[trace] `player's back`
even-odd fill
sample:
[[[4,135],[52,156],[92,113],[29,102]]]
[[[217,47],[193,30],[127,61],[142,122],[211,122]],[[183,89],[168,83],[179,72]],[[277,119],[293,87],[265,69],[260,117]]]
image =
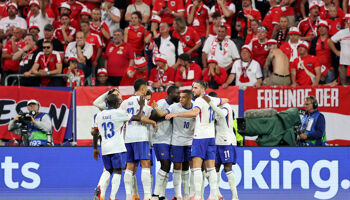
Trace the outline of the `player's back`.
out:
[[[171,122],[168,120],[164,120],[157,123],[158,127],[158,131],[152,135],[152,143],[155,144],[170,144],[171,140],[172,126]],[[166,99],[161,99],[157,102],[158,106],[158,109],[162,110],[166,110],[170,105]]]
[[[226,115],[225,117],[221,117],[217,115],[215,115],[216,121],[215,127],[216,135],[216,144],[219,145],[237,145],[236,137],[235,137],[233,129],[233,111],[231,107],[228,103],[226,103],[219,107],[224,111]]]

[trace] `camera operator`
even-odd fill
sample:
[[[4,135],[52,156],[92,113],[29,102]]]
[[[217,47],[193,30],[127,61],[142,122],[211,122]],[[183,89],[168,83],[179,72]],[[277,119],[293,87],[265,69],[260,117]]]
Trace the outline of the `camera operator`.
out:
[[[22,138],[24,146],[53,146],[52,135],[52,124],[49,115],[45,113],[39,112],[39,102],[33,99],[27,102],[27,108],[30,113],[21,113],[12,120],[9,124],[8,130],[18,134],[22,135]]]
[[[301,124],[300,133],[298,139],[298,145],[301,146],[325,146],[326,144],[325,122],[325,119],[323,114],[318,111],[318,103],[315,97],[313,96],[309,96],[305,98],[305,109],[306,113],[302,119],[301,120]]]

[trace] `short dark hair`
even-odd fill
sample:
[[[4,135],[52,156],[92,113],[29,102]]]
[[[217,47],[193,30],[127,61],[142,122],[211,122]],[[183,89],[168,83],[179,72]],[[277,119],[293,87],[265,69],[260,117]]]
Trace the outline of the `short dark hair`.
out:
[[[224,28],[227,33],[227,27],[224,25],[220,25],[219,28]]]
[[[88,24],[89,25],[90,25],[89,21],[85,20],[80,20],[79,23],[80,25],[84,23]]]
[[[198,83],[202,88],[207,89],[208,85],[206,84],[208,83],[201,80],[197,80],[193,82],[193,84],[196,83]]]
[[[118,105],[119,100],[118,96],[114,94],[111,94],[107,96],[106,100],[108,107],[114,107]]]
[[[215,92],[210,92],[208,95],[212,97],[218,97],[218,94]]]
[[[134,11],[134,13],[133,11],[131,15],[138,15],[136,16],[140,19],[138,20],[142,20],[142,14],[138,11]]]
[[[219,12],[214,12],[212,15],[213,20],[214,19],[220,17],[221,17],[221,13]]]
[[[189,54],[185,53],[184,53],[180,55],[179,54],[178,58],[184,61],[186,61],[190,62],[191,60],[191,58]]]
[[[69,18],[70,18],[69,14],[63,13],[65,14],[63,14],[59,17],[61,18],[65,16]]]
[[[49,40],[45,40],[44,39],[43,44],[51,44],[49,45],[53,46],[53,43]]]
[[[183,90],[180,92],[183,93],[187,94],[191,96],[192,95],[192,91],[187,89]]]
[[[140,90],[140,89],[142,85],[146,85],[147,87],[147,82],[143,79],[137,79],[134,83],[134,90],[136,91]]]
[[[37,42],[38,41],[36,35],[35,37],[32,33],[28,33],[27,32],[26,37],[29,36],[31,36],[34,42]]]
[[[167,91],[167,95],[171,94],[172,93],[178,89],[180,88],[174,85],[172,85],[168,87]]]

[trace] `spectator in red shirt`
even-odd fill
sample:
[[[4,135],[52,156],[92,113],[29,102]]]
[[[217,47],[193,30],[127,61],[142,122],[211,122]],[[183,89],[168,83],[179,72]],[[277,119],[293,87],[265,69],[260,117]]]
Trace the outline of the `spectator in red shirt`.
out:
[[[268,50],[267,43],[268,39],[267,38],[267,34],[268,32],[266,28],[262,26],[261,25],[258,29],[258,39],[251,42],[250,44],[252,51],[252,58],[258,62],[261,68],[262,67],[263,67],[265,63],[267,57],[269,53],[269,48]]]
[[[237,15],[235,28],[238,33],[238,36],[243,37],[247,36],[247,32],[250,27],[250,21],[254,19],[258,21],[259,22],[261,22],[261,14],[259,10],[255,9],[252,5],[252,1],[250,0],[242,0],[242,6],[243,10],[239,11],[238,11]]]
[[[219,87],[220,86],[226,82],[227,77],[227,73],[225,69],[225,68],[219,66],[217,60],[214,58],[216,57],[210,57],[208,60],[208,68],[205,69],[203,75],[203,81],[208,83],[208,87],[214,89],[218,89]]]
[[[99,59],[102,53],[102,42],[100,38],[97,34],[91,33],[90,28],[89,21],[85,21],[83,19],[80,23],[80,27],[82,32],[83,32],[85,37],[85,41],[93,46],[93,54],[91,60],[92,66],[95,70],[98,65]],[[93,71],[93,77],[95,74],[93,69]]]
[[[109,84],[107,80],[108,80],[108,74],[106,69],[104,68],[100,68],[99,70],[98,68],[97,75],[97,81],[96,86],[109,86]]]
[[[345,16],[345,14],[342,9],[338,6],[334,4],[332,0],[323,0],[324,4],[325,5],[320,6],[320,10],[319,15],[321,18],[321,19],[326,20],[330,18],[331,17],[329,12],[331,7],[335,7],[337,15],[336,13],[336,17],[338,18],[342,18],[341,19]]]
[[[105,68],[107,69],[108,75],[108,80],[111,85],[115,86],[119,86],[122,79],[122,78],[126,72],[128,67],[134,65],[134,59],[133,61],[134,55],[133,48],[127,43],[123,42],[123,37],[124,37],[123,33],[124,31],[120,29],[117,29],[113,34],[113,42],[109,43],[106,49],[105,62]],[[118,65],[115,64],[118,63]]]
[[[329,8],[328,13],[329,11],[329,18],[326,19],[329,25],[329,35],[332,36],[334,35],[345,26],[344,20],[343,17],[338,17],[337,14],[337,7],[333,5],[332,4]]]
[[[153,68],[151,71],[150,76],[148,83],[152,87],[154,91],[166,91],[167,87],[174,84],[175,72],[173,68],[168,66],[166,56],[162,54],[159,54],[156,58],[156,62],[157,68]]]
[[[90,21],[91,17],[91,11],[86,7],[84,7],[81,12],[80,15],[80,20]]]
[[[73,88],[77,86],[84,86],[85,78],[83,70],[78,68],[78,59],[74,57],[72,57],[68,59],[68,64],[70,65],[63,70],[63,74],[65,74],[69,75],[69,78],[65,77],[66,83],[67,81],[67,86],[70,86],[70,81],[72,84],[72,86]]]
[[[215,5],[211,8],[210,13],[211,14],[215,12],[218,12],[224,17],[222,23],[232,24],[233,20],[233,17],[235,13],[235,6],[232,2],[232,0],[217,0],[216,2],[215,0]]]
[[[217,36],[218,32],[218,30],[222,24],[228,29],[227,30],[227,38],[231,38],[231,26],[225,23],[223,24],[222,21],[222,17],[220,13],[221,12],[215,12],[211,15],[212,21],[212,23],[209,28],[209,36]]]
[[[133,48],[134,52],[135,52],[136,56],[143,56],[144,54],[144,39],[146,32],[146,31],[145,27],[141,25],[142,15],[137,11],[136,11],[132,13],[131,17],[131,21],[132,25],[128,26],[125,30],[124,35],[124,41],[125,43],[129,43]]]
[[[179,39],[182,45],[184,53],[191,55],[192,60],[197,60],[197,63],[199,63],[199,55],[197,51],[200,47],[202,43],[200,39],[199,35],[192,27],[188,27],[187,28],[185,19],[183,17],[179,17],[174,19],[174,29],[175,29],[172,35],[175,38]]]
[[[70,17],[71,12],[71,8],[69,4],[65,2],[63,3],[62,3],[58,9],[59,13],[59,17],[53,22],[53,26],[56,28],[59,28],[61,25],[62,24],[60,20],[61,19],[60,16],[62,16],[64,14],[68,15],[70,19],[70,25],[78,31],[80,30],[80,26],[77,20],[77,19]]]
[[[261,25],[266,27],[268,30],[268,38],[270,38],[277,30],[279,23],[280,18],[282,15],[282,11],[280,5],[279,7],[280,0],[269,0],[270,8],[270,9],[265,16],[263,20]]]
[[[90,23],[90,29],[91,33],[93,33],[99,35],[102,40],[102,46],[105,47],[108,43],[111,37],[111,34],[108,25],[104,22],[101,21],[101,10],[98,8],[94,8],[96,9],[93,9],[91,14],[92,18],[91,22]]]
[[[201,79],[202,71],[200,66],[194,62],[191,62],[191,58],[188,54],[184,53],[180,55],[179,54],[178,60],[179,66],[176,71],[175,80],[175,85],[179,87],[184,86],[191,86],[192,84],[195,80],[199,80]]]
[[[298,54],[297,47],[300,42],[300,33],[298,28],[296,27],[291,27],[289,30],[288,35],[289,39],[288,41],[281,45],[280,49],[287,55],[290,62],[291,64],[294,60],[294,59],[298,57]]]
[[[187,23],[191,26],[196,29],[197,33],[199,33],[201,38],[203,38],[201,42],[204,42],[205,38],[208,37],[209,31],[209,9],[204,3],[202,0],[193,0],[193,4],[189,5],[187,12]]]
[[[251,41],[259,39],[258,38],[258,33],[259,21],[255,19],[251,20],[250,21],[250,26],[247,30],[247,35],[245,39],[245,44],[249,44]]]
[[[152,13],[161,17],[163,22],[164,21],[166,22],[170,25],[174,24],[173,23],[174,18],[179,17],[183,17],[185,12],[183,1],[173,0],[155,0],[152,11]]]
[[[5,0],[1,0],[0,3],[0,19],[8,16],[7,9],[7,3],[9,3]]]
[[[71,12],[70,16],[78,21],[80,20],[80,14],[83,8],[86,7],[84,4],[78,1],[74,0],[68,0],[64,3],[67,3],[69,6],[70,4]]]
[[[138,79],[142,79],[146,81],[148,81],[148,77],[149,75],[147,66],[147,62],[144,57],[137,57],[134,62],[135,62],[135,65],[131,66],[129,66],[125,74],[124,75],[120,84],[122,86],[132,86],[134,82]]]
[[[60,21],[62,25],[60,27],[56,28],[53,34],[55,38],[57,38],[64,46],[65,49],[69,43],[73,41],[75,37],[76,29],[71,26],[70,25],[70,19],[68,14],[62,14],[60,17]]]
[[[295,1],[287,0],[282,0],[280,4],[282,12],[282,16],[288,17],[287,18],[288,20],[290,25],[293,26],[295,26],[296,21],[296,17],[295,17],[296,15],[294,10],[294,6],[293,8],[292,5],[294,2]]]
[[[299,22],[298,27],[301,33],[301,40],[305,40],[310,42],[313,38],[317,36],[317,25],[319,21],[319,5],[315,2],[314,2],[309,5],[309,16]]]
[[[38,25],[39,24],[33,23],[31,25],[30,23],[28,30],[29,30],[29,34],[30,33],[36,37],[38,39],[39,39],[39,35],[38,35],[40,31],[40,29]]]
[[[295,59],[293,63],[292,64],[291,71],[292,85],[293,87],[300,86],[314,86],[318,85],[321,77],[321,65],[319,62],[317,57],[308,54],[309,46],[308,42],[304,41],[302,41],[298,46],[299,57]]]

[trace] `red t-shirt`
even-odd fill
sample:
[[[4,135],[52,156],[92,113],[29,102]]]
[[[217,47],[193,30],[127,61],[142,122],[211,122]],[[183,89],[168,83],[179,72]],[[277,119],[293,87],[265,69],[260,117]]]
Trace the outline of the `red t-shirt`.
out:
[[[192,62],[189,68],[185,68],[184,72],[181,73],[178,66],[175,77],[175,82],[181,82],[182,84],[182,86],[191,86],[194,81],[199,80],[201,79],[202,71],[201,67],[197,64],[193,62]]]
[[[308,86],[312,85],[312,81],[310,77],[307,74],[304,69],[298,69],[299,58],[296,58],[292,64],[291,68],[294,69],[296,69],[296,81],[298,85],[303,86]],[[305,68],[313,74],[315,75],[315,68],[321,66],[319,62],[317,57],[311,55],[307,55],[307,56],[301,58],[304,64]]]
[[[115,76],[122,77],[125,73],[129,65],[130,60],[134,58],[134,53],[132,47],[127,43],[123,43],[117,46],[117,45],[111,42],[110,42],[106,48],[105,57],[107,60],[107,68],[108,76]]]
[[[70,17],[76,19],[78,22],[80,19],[80,15],[81,11],[85,6],[84,4],[76,0],[75,3],[69,3],[67,0],[66,3],[70,5],[71,12]]]
[[[39,64],[39,70],[44,70],[51,71],[56,69],[56,64],[61,64],[62,62],[61,56],[60,56],[59,52],[55,51],[52,51],[52,54],[51,54],[46,58],[44,53],[43,52],[39,52],[37,56],[36,55],[35,63]],[[50,82],[50,78],[42,77],[41,80],[41,86],[45,86]]]
[[[265,16],[262,22],[262,26],[263,26],[267,27],[269,32],[268,33],[268,38],[272,37],[271,36],[275,25],[279,24],[280,17],[282,16],[282,12],[281,7],[277,6],[278,7],[274,7],[270,8],[270,9]]]
[[[3,59],[3,70],[6,71],[10,70],[16,72],[20,71],[19,70],[19,65],[20,61],[14,61],[14,60],[10,58],[11,59]],[[12,54],[13,53],[12,48],[12,42],[10,39],[5,45],[2,51],[8,53],[8,54]],[[23,40],[19,40],[16,44],[16,45],[18,49],[22,49],[25,45],[25,42]]]
[[[330,18],[329,12],[324,5],[320,7],[320,10],[319,15],[321,18],[321,19],[325,20]],[[339,7],[337,7],[337,16],[335,17],[339,18],[344,19],[342,18],[346,15],[345,14],[341,8]]]
[[[90,23],[90,29],[91,33],[93,33],[99,35],[99,36],[102,40],[102,46],[105,47],[106,47],[106,44],[107,46],[109,40],[104,37],[103,35],[100,27],[96,27],[91,21]],[[108,26],[105,22],[101,22],[101,27],[102,25],[104,29],[110,34],[110,31]]]
[[[84,84],[85,78],[84,73],[82,69],[78,69],[78,71],[76,74],[74,70],[71,71],[69,75],[72,76],[73,80],[72,78],[72,86],[73,88],[77,86],[84,86]],[[68,67],[66,67],[65,69],[64,67],[63,74],[67,74],[68,70]],[[69,87],[69,80],[67,80],[67,82],[66,86]],[[78,80],[80,80],[80,85],[77,85]]]
[[[250,10],[247,10],[243,8],[243,11],[244,15],[249,15],[253,16],[253,18],[258,20],[261,21],[261,15],[260,11],[257,10],[252,7]],[[245,20],[242,18],[237,18],[237,22],[235,23],[240,24],[241,28],[238,34],[239,36],[243,37],[244,30],[246,26]],[[251,21],[247,20],[247,28],[250,28],[250,22]]]
[[[345,26],[345,24],[343,18],[337,18],[333,19],[327,19],[327,20],[329,27],[329,35],[333,36],[335,34]]]
[[[184,5],[182,0],[167,0],[169,1],[161,0],[155,0],[152,12],[155,13],[159,12],[162,8],[166,7],[170,10],[176,12],[185,12]],[[170,13],[164,13],[160,15],[161,19],[171,25],[173,24],[174,16]]]
[[[137,79],[145,79],[143,80],[148,81],[148,69],[145,69],[147,70],[141,73],[139,73],[136,71],[134,66],[129,66],[126,72],[122,78],[120,85],[123,86],[132,86]],[[128,76],[127,75],[127,71],[131,71],[135,72],[133,78],[131,78]]]
[[[7,3],[3,4],[1,4],[0,7],[0,19],[8,16],[7,9]]]
[[[212,76],[207,75],[209,74],[209,68],[206,68],[204,71],[203,77],[203,81],[208,82],[212,80],[214,80],[216,83],[221,85],[222,84],[226,82],[227,77],[227,73],[225,69],[226,68],[220,67],[220,74],[215,74],[214,76],[210,75]]]
[[[289,42],[287,42],[283,43],[280,47],[280,50],[285,54],[287,55],[288,59],[289,61],[290,59],[292,55],[291,55],[293,51],[292,50],[291,46],[290,46]]]
[[[74,27],[77,33],[80,29],[80,26],[77,20],[73,19],[70,19],[70,23],[69,23],[71,27],[72,25],[73,29]],[[53,25],[55,29],[59,28],[62,24],[59,19],[56,19],[53,23]]]
[[[67,44],[65,44],[63,34],[61,27],[60,27],[56,29],[55,28],[54,34],[53,32],[54,37],[62,42],[63,45],[64,43],[64,50],[67,46]],[[74,28],[70,26],[69,27],[66,31],[67,36],[73,36],[73,38],[75,38],[75,34],[76,32],[75,28]]]
[[[200,6],[195,10],[193,20],[191,26],[192,27],[200,34],[200,37],[206,37],[207,28],[207,24],[206,21],[209,20],[209,8],[202,2]],[[191,4],[187,9],[187,14],[189,15],[191,11],[193,4]]]
[[[223,12],[221,8],[215,0],[214,8],[215,12],[218,12],[222,15],[220,16],[224,16]],[[224,17],[225,21],[225,23],[230,24],[232,24],[234,15],[233,15],[229,17]],[[229,0],[225,2],[225,7],[228,8],[232,2],[232,0]]]
[[[286,7],[281,7],[282,12],[282,16],[295,16],[294,9],[293,7],[289,6],[284,6]]]
[[[163,83],[167,83],[170,82],[174,83],[175,73],[174,69],[170,67],[168,67],[167,71],[163,72],[161,70],[157,70],[157,68],[153,68],[151,71],[149,79],[149,82],[153,82],[155,83],[159,81]]]
[[[213,27],[215,26],[212,24],[209,26],[209,36],[216,36],[217,34],[215,32]],[[227,29],[227,36],[230,36],[231,38],[231,27],[227,24],[225,23],[224,25]]]
[[[269,49],[268,48],[267,43],[263,44],[260,44],[258,40],[254,40],[252,43],[252,51],[253,55],[252,55],[254,60],[255,60],[259,63],[261,68],[263,68],[267,57],[269,53]]]
[[[86,42],[91,44],[93,47],[93,54],[91,60],[92,62],[95,61],[96,56],[98,49],[98,48],[102,48],[102,42],[100,38],[97,34],[91,33],[90,34],[87,38],[86,36]]]
[[[128,28],[128,43],[132,46],[134,51],[136,54],[140,54],[143,52],[144,48],[144,44],[145,30],[146,30],[144,26],[140,25],[136,29],[135,26],[131,25]]]
[[[186,27],[185,31],[181,36],[177,30],[174,30],[173,34],[171,35],[175,38],[179,39],[182,44],[184,53],[188,52],[191,49],[197,44],[201,42],[199,34],[191,27]],[[198,54],[197,52],[193,52],[191,55],[191,57],[197,56]]]
[[[54,12],[56,16],[59,16],[59,10],[58,10],[60,6],[63,2],[66,2],[66,0],[55,0],[51,2],[51,7]]]
[[[326,68],[327,69],[323,72],[325,73],[332,65],[332,61],[331,50],[328,44],[328,37],[323,43],[319,37],[316,44],[316,57],[317,57],[320,64],[325,66]]]
[[[300,22],[298,26],[299,30],[300,30],[301,36],[314,36],[313,31],[313,30],[317,32],[317,25],[318,23],[314,21],[311,21],[308,16],[307,18],[306,18],[301,21]]]

